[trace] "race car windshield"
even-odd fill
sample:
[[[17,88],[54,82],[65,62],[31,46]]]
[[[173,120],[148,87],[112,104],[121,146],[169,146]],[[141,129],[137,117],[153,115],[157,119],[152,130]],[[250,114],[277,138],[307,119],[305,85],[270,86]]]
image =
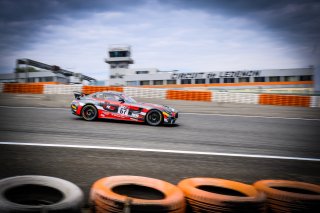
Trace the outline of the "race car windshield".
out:
[[[127,103],[133,103],[131,104],[137,103],[137,101],[133,99],[134,98],[127,96],[123,95],[121,96],[125,101]]]

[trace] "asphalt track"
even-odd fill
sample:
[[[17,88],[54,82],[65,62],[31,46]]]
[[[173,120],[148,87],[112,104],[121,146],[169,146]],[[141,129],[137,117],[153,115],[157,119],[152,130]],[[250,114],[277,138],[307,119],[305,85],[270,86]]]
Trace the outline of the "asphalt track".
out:
[[[251,183],[261,179],[284,179],[302,181],[320,184],[320,121],[317,117],[301,116],[271,118],[266,116],[252,116],[232,114],[182,113],[176,125],[170,126],[151,127],[146,125],[120,121],[102,120],[87,122],[71,114],[69,109],[63,108],[29,107],[17,106],[1,106],[0,111],[1,116],[0,125],[0,178],[12,176],[29,174],[54,176],[69,180],[80,186],[87,194],[92,183],[102,177],[114,175],[137,175],[157,178],[175,183],[184,178],[193,177],[215,177]]]

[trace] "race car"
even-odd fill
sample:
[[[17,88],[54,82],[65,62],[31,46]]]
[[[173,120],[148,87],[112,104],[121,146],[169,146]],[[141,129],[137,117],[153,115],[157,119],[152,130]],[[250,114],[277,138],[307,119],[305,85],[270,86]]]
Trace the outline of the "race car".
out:
[[[71,110],[74,115],[80,116],[87,121],[91,121],[99,118],[106,119],[112,119],[128,121],[141,122],[145,122],[152,126],[157,126],[163,124],[174,124],[178,117],[178,112],[174,109],[170,107],[162,105],[147,103],[139,103],[132,98],[122,93],[118,92],[105,91],[103,92],[98,92],[88,95],[81,92],[74,92],[75,100],[72,101],[71,106]]]

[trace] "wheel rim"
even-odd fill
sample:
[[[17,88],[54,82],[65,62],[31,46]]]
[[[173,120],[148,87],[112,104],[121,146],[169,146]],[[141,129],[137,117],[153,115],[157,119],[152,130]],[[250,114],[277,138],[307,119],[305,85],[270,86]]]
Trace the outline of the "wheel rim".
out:
[[[151,112],[148,116],[147,118],[149,123],[152,124],[159,124],[161,121],[161,116],[159,112],[153,111],[155,112]]]
[[[95,118],[96,116],[96,110],[92,107],[88,107],[84,109],[83,116],[86,120],[91,120]]]

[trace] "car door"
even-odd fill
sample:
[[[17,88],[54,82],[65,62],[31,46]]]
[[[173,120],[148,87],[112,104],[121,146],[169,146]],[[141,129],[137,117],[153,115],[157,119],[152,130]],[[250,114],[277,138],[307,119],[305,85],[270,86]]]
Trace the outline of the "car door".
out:
[[[121,101],[121,97],[119,95],[110,93],[105,93],[104,96],[104,104],[103,108],[109,113],[106,113],[106,117],[111,118],[125,120],[129,117],[129,109],[128,105]]]
[[[123,98],[124,97],[121,97],[117,95],[115,97],[118,101],[118,112],[117,112],[120,118],[124,120],[130,120],[131,115],[130,117],[131,112],[130,107],[131,107],[130,104],[125,102]]]

